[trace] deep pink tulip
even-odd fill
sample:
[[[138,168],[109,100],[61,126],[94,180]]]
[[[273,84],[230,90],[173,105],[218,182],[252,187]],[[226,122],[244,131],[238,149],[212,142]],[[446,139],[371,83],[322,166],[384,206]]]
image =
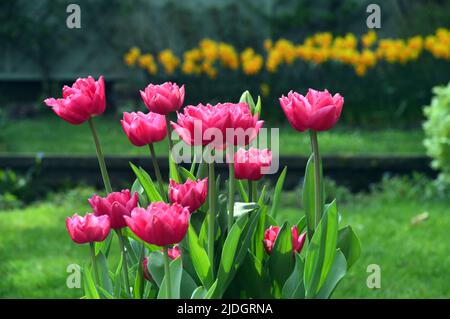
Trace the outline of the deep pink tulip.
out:
[[[169,248],[168,251],[168,255],[171,260],[175,260],[177,258],[181,256],[181,252],[178,245],[176,245],[172,248]],[[149,281],[153,281],[153,278],[148,268],[148,263],[149,257],[145,257],[143,261],[143,270],[145,279]]]
[[[111,229],[110,224],[110,220],[109,216],[96,216],[93,214],[87,214],[86,216],[82,217],[76,214],[71,217],[66,217],[66,226],[70,236],[75,243],[81,244],[93,242],[102,242],[108,235]]]
[[[90,76],[87,78],[78,78],[72,87],[64,86],[62,92],[63,98],[59,99],[51,98],[46,99],[44,102],[47,106],[51,107],[56,114],[64,120],[72,124],[77,125],[81,124],[89,119],[90,117],[99,115],[104,112],[106,107],[105,88],[104,79],[101,75],[97,82]]]
[[[331,129],[336,123],[340,117],[344,101],[344,98],[339,94],[331,95],[327,90],[323,91],[317,91],[309,88],[308,94],[303,96],[296,92],[290,91],[287,97],[283,95],[279,100],[282,108],[286,115],[291,126],[298,131],[302,132],[309,129],[317,131],[323,131]]]
[[[200,104],[196,106],[189,105],[184,108],[183,113],[177,113],[178,123],[171,122],[172,127],[186,144],[196,146],[201,145],[205,146],[211,143],[214,147],[222,147],[226,141],[226,129],[230,127],[230,116],[229,112],[221,103],[214,106],[209,104],[206,105]]]
[[[146,87],[144,91],[140,91],[143,100],[148,109],[152,112],[157,113],[162,115],[166,115],[172,112],[177,111],[180,109],[184,102],[185,92],[184,85],[180,88],[176,83],[166,82],[160,85],[155,85],[151,84]]]
[[[270,226],[265,232],[263,241],[266,252],[270,254],[274,246],[276,240],[279,233],[280,227],[276,226]],[[297,226],[293,226],[291,229],[292,243],[293,253],[300,253],[303,247],[306,237],[306,232],[301,234],[299,237]]]
[[[258,121],[258,115],[253,115],[250,110],[248,104],[242,102],[240,103],[225,103],[221,106],[228,111],[230,115],[230,125],[229,127],[233,129],[233,133],[234,138],[233,143],[235,145],[244,146],[250,144],[254,140],[258,133],[260,128],[264,125],[264,121]]]
[[[128,226],[139,238],[148,243],[160,246],[165,246],[178,243],[185,237],[189,224],[189,220],[190,214],[188,209],[178,204],[172,204],[172,205],[162,202],[154,202],[149,205],[147,209],[141,208],[136,208],[132,211],[131,216],[124,216],[125,220]]]
[[[95,215],[98,216],[106,215],[110,217],[111,223],[111,228],[116,229],[120,229],[127,226],[123,216],[130,216],[133,209],[137,207],[138,203],[138,194],[136,193],[131,194],[130,190],[123,190],[120,192],[116,192],[110,193],[107,197],[103,198],[95,194],[88,201],[93,210]]]
[[[208,191],[208,179],[206,178],[202,180],[194,181],[189,179],[183,184],[179,184],[174,181],[170,178],[169,189],[169,198],[172,203],[177,203],[183,206],[188,208],[191,213],[195,211],[201,207],[205,203]]]
[[[235,153],[234,158],[235,178],[237,179],[258,180],[262,178],[264,174],[262,173],[261,169],[265,167],[270,167],[272,162],[272,152],[266,149],[260,150],[255,148],[251,148],[247,151],[241,148]]]
[[[300,235],[298,235],[298,230],[296,225],[294,225],[291,229],[292,237],[292,241],[293,251],[298,253],[301,252],[302,249],[305,242],[307,233],[305,232]]]
[[[123,116],[123,120],[121,120],[122,127],[132,144],[136,146],[143,146],[163,140],[166,137],[167,133],[165,116],[151,112],[147,114],[140,112],[134,113],[136,112],[130,113],[124,112]]]

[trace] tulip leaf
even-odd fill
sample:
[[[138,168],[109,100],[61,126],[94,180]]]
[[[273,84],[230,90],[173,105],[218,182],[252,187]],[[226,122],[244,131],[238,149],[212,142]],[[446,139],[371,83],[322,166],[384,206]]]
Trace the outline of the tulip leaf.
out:
[[[276,186],[274,191],[272,204],[270,214],[274,218],[276,218],[276,215],[278,211],[280,196],[284,183],[287,171],[287,167],[285,167],[279,177],[277,181]]]
[[[260,213],[258,217],[258,221],[255,232],[253,240],[253,244],[252,251],[257,259],[259,260],[263,260],[264,256],[264,243],[263,245],[264,233],[266,228],[265,226],[268,207],[269,206],[265,205],[260,209]],[[258,266],[258,271],[262,271],[259,263]]]
[[[100,274],[99,273],[102,287],[103,286],[105,290],[111,294],[112,292],[113,294],[113,288],[112,284],[111,279],[109,276],[109,272],[107,260],[104,254],[100,253],[95,256],[96,261]]]
[[[196,181],[197,180],[195,176],[188,170],[185,168],[180,166],[179,168],[181,173],[181,176],[182,174],[185,180],[190,179],[194,181]]]
[[[182,183],[181,178],[179,174],[177,165],[174,160],[173,157],[172,152],[169,152],[169,172],[170,178],[176,182],[177,183]]]
[[[132,169],[146,193],[147,197],[152,202],[164,201],[161,195],[158,191],[151,178],[142,168],[138,168],[133,164],[130,161],[130,165]]]
[[[191,299],[205,299],[205,297],[207,293],[208,292],[206,288],[202,286],[200,286],[195,289],[190,298]]]
[[[334,200],[325,212],[310,242],[306,253],[304,278],[306,293],[306,298],[313,298],[318,294],[329,274],[336,255],[336,251],[338,228],[338,216],[336,202]]]
[[[258,206],[256,203],[236,202],[235,201],[234,208],[234,217],[238,218],[255,210],[259,207]]]
[[[307,230],[310,241],[315,231],[315,186],[314,163],[314,154],[312,154],[308,160],[305,172],[304,182],[302,192],[302,200],[306,218],[307,226]],[[322,167],[320,165],[320,175],[322,182],[323,180]],[[324,199],[324,192],[323,187],[324,183],[322,183],[322,202]]]
[[[209,289],[208,290],[208,291],[205,296],[204,299],[210,299],[214,298],[216,289],[217,289],[218,281],[218,279],[216,279]]]
[[[180,292],[180,298],[183,299],[189,299],[197,288],[198,288],[197,285],[193,279],[189,274],[187,271],[183,270],[182,274]]]
[[[361,247],[360,242],[356,234],[350,225],[348,225],[338,231],[338,240],[337,247],[340,248],[345,257],[347,263],[348,269],[357,261],[361,253]]]
[[[297,252],[295,255],[295,265],[294,269],[289,277],[286,281],[283,287],[282,292],[282,299],[303,299],[305,295],[305,290],[303,280],[304,262],[300,256]]]
[[[121,296],[121,285],[122,281],[121,274],[123,261],[123,257],[121,253],[118,265],[114,274],[114,297],[116,298],[120,298]]]
[[[83,284],[84,282],[84,290],[86,298],[91,299],[100,299],[100,296],[98,292],[91,273],[88,266],[85,266],[84,269]]]
[[[181,282],[183,270],[182,265],[182,258],[177,258],[171,262],[169,266],[170,276],[170,297],[173,299],[179,299],[180,297]],[[169,299],[167,288],[168,283],[167,280],[167,276],[165,275],[162,281],[158,295],[156,299]]]
[[[200,280],[205,287],[210,287],[213,281],[211,265],[207,254],[204,248],[200,244],[196,232],[191,224],[188,229],[188,236],[189,250],[191,257],[192,262],[196,272]]]
[[[299,235],[307,226],[306,217],[304,216],[302,216],[300,220],[296,224]]]
[[[241,180],[236,180],[236,184],[242,200],[244,202],[249,202],[249,200],[246,190],[245,192],[245,188]]]
[[[158,287],[161,287],[162,281],[164,277],[164,255],[162,251],[153,251],[148,257],[148,259],[147,268],[153,279]]]
[[[240,101],[238,102],[243,102],[247,104],[248,104],[249,107],[252,114],[254,114],[255,110],[255,104],[253,98],[248,90],[246,90],[241,96]]]
[[[281,294],[281,290],[290,274],[292,273],[294,266],[294,261],[292,251],[293,251],[292,244],[292,238],[291,231],[286,222],[280,227],[279,232],[273,247],[268,261],[269,265],[269,272],[273,281],[274,286],[275,290],[275,297],[279,297]]]
[[[343,253],[338,248],[334,262],[324,284],[315,298],[320,299],[328,299],[340,281],[345,275],[347,270],[347,262],[345,257]]]

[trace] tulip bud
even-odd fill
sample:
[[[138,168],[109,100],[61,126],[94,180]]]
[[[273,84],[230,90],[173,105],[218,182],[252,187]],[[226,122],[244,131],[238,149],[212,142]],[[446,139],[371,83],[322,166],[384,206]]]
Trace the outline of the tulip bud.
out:
[[[146,87],[144,91],[140,91],[143,100],[148,109],[152,112],[157,113],[162,115],[166,115],[172,112],[177,111],[180,109],[184,102],[185,93],[184,84],[180,89],[176,83],[167,82],[160,85],[155,85],[151,84]]]
[[[195,211],[201,207],[205,203],[208,191],[208,180],[206,177],[205,179],[196,181],[188,180],[183,184],[179,184],[171,179],[169,185],[169,198],[172,203],[177,203],[183,206],[188,208],[191,213]]]
[[[263,176],[262,168],[267,168],[271,166],[272,160],[272,152],[266,149],[260,150],[254,148],[250,148],[247,152],[245,149],[240,149],[235,153],[234,157],[235,179],[244,179],[251,180],[255,181],[261,179]]]
[[[66,217],[66,226],[70,236],[72,240],[76,243],[81,244],[95,242],[101,242],[105,240],[108,235],[110,231],[110,220],[109,216],[96,216],[92,214],[87,214],[86,216],[82,217],[76,214],[71,217]]]
[[[265,232],[263,242],[266,252],[270,254],[275,244],[278,235],[281,227],[275,226],[270,226]],[[299,237],[297,227],[293,226],[291,229],[292,243],[292,249],[293,253],[300,253],[303,247],[306,237],[306,232],[302,233]]]
[[[125,112],[121,121],[122,127],[130,141],[130,142],[136,146],[143,146],[163,140],[167,135],[166,122],[165,116],[152,112],[145,114],[141,112],[134,113],[129,113]]]

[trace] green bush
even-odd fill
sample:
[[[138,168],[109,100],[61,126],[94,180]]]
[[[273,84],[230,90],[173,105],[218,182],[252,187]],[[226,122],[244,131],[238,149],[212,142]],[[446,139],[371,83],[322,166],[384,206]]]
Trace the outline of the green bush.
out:
[[[427,150],[427,154],[433,158],[432,167],[441,170],[437,181],[444,187],[448,187],[450,184],[450,83],[446,86],[435,87],[433,90],[434,96],[432,99],[431,105],[425,107],[424,112],[427,119],[423,125],[426,137],[424,141],[424,144]]]

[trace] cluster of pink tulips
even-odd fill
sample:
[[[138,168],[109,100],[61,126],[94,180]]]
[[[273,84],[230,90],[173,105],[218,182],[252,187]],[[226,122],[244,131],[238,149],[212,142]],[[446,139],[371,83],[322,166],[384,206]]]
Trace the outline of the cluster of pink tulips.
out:
[[[102,114],[106,107],[104,79],[80,78],[70,87],[64,86],[61,99],[48,98],[44,102],[63,120],[76,125],[88,122],[93,136],[106,193],[105,197],[94,194],[88,201],[93,211],[83,217],[76,214],[66,220],[67,231],[76,244],[90,244],[92,262],[83,268],[85,296],[89,298],[328,298],[349,267],[356,261],[360,252],[359,241],[350,226],[340,227],[336,202],[325,204],[321,161],[318,144],[317,132],[331,129],[340,117],[344,100],[339,94],[333,96],[327,91],[311,90],[304,96],[294,91],[280,98],[280,104],[293,128],[300,132],[310,131],[312,153],[307,165],[303,189],[303,211],[299,210],[297,223],[290,226],[277,220],[279,200],[286,173],[286,167],[281,174],[274,190],[270,192],[259,183],[272,163],[272,152],[266,149],[252,147],[264,122],[260,120],[261,100],[255,102],[247,91],[238,103],[201,104],[184,106],[185,88],[169,82],[159,85],[151,84],[140,93],[143,101],[149,112],[124,113],[121,125],[132,145],[149,148],[155,182],[146,171],[131,164],[137,179],[131,188],[114,192],[109,177],[100,142],[92,119]],[[211,155],[221,151],[225,152],[229,175],[224,189],[215,173],[214,159],[193,160],[189,170],[174,163],[172,131],[189,147],[206,147]],[[169,181],[164,181],[156,157],[154,145],[168,137]],[[116,234],[121,257],[116,271],[109,269],[108,259],[113,241],[113,233]],[[170,122],[169,114],[177,111],[177,122]]]

